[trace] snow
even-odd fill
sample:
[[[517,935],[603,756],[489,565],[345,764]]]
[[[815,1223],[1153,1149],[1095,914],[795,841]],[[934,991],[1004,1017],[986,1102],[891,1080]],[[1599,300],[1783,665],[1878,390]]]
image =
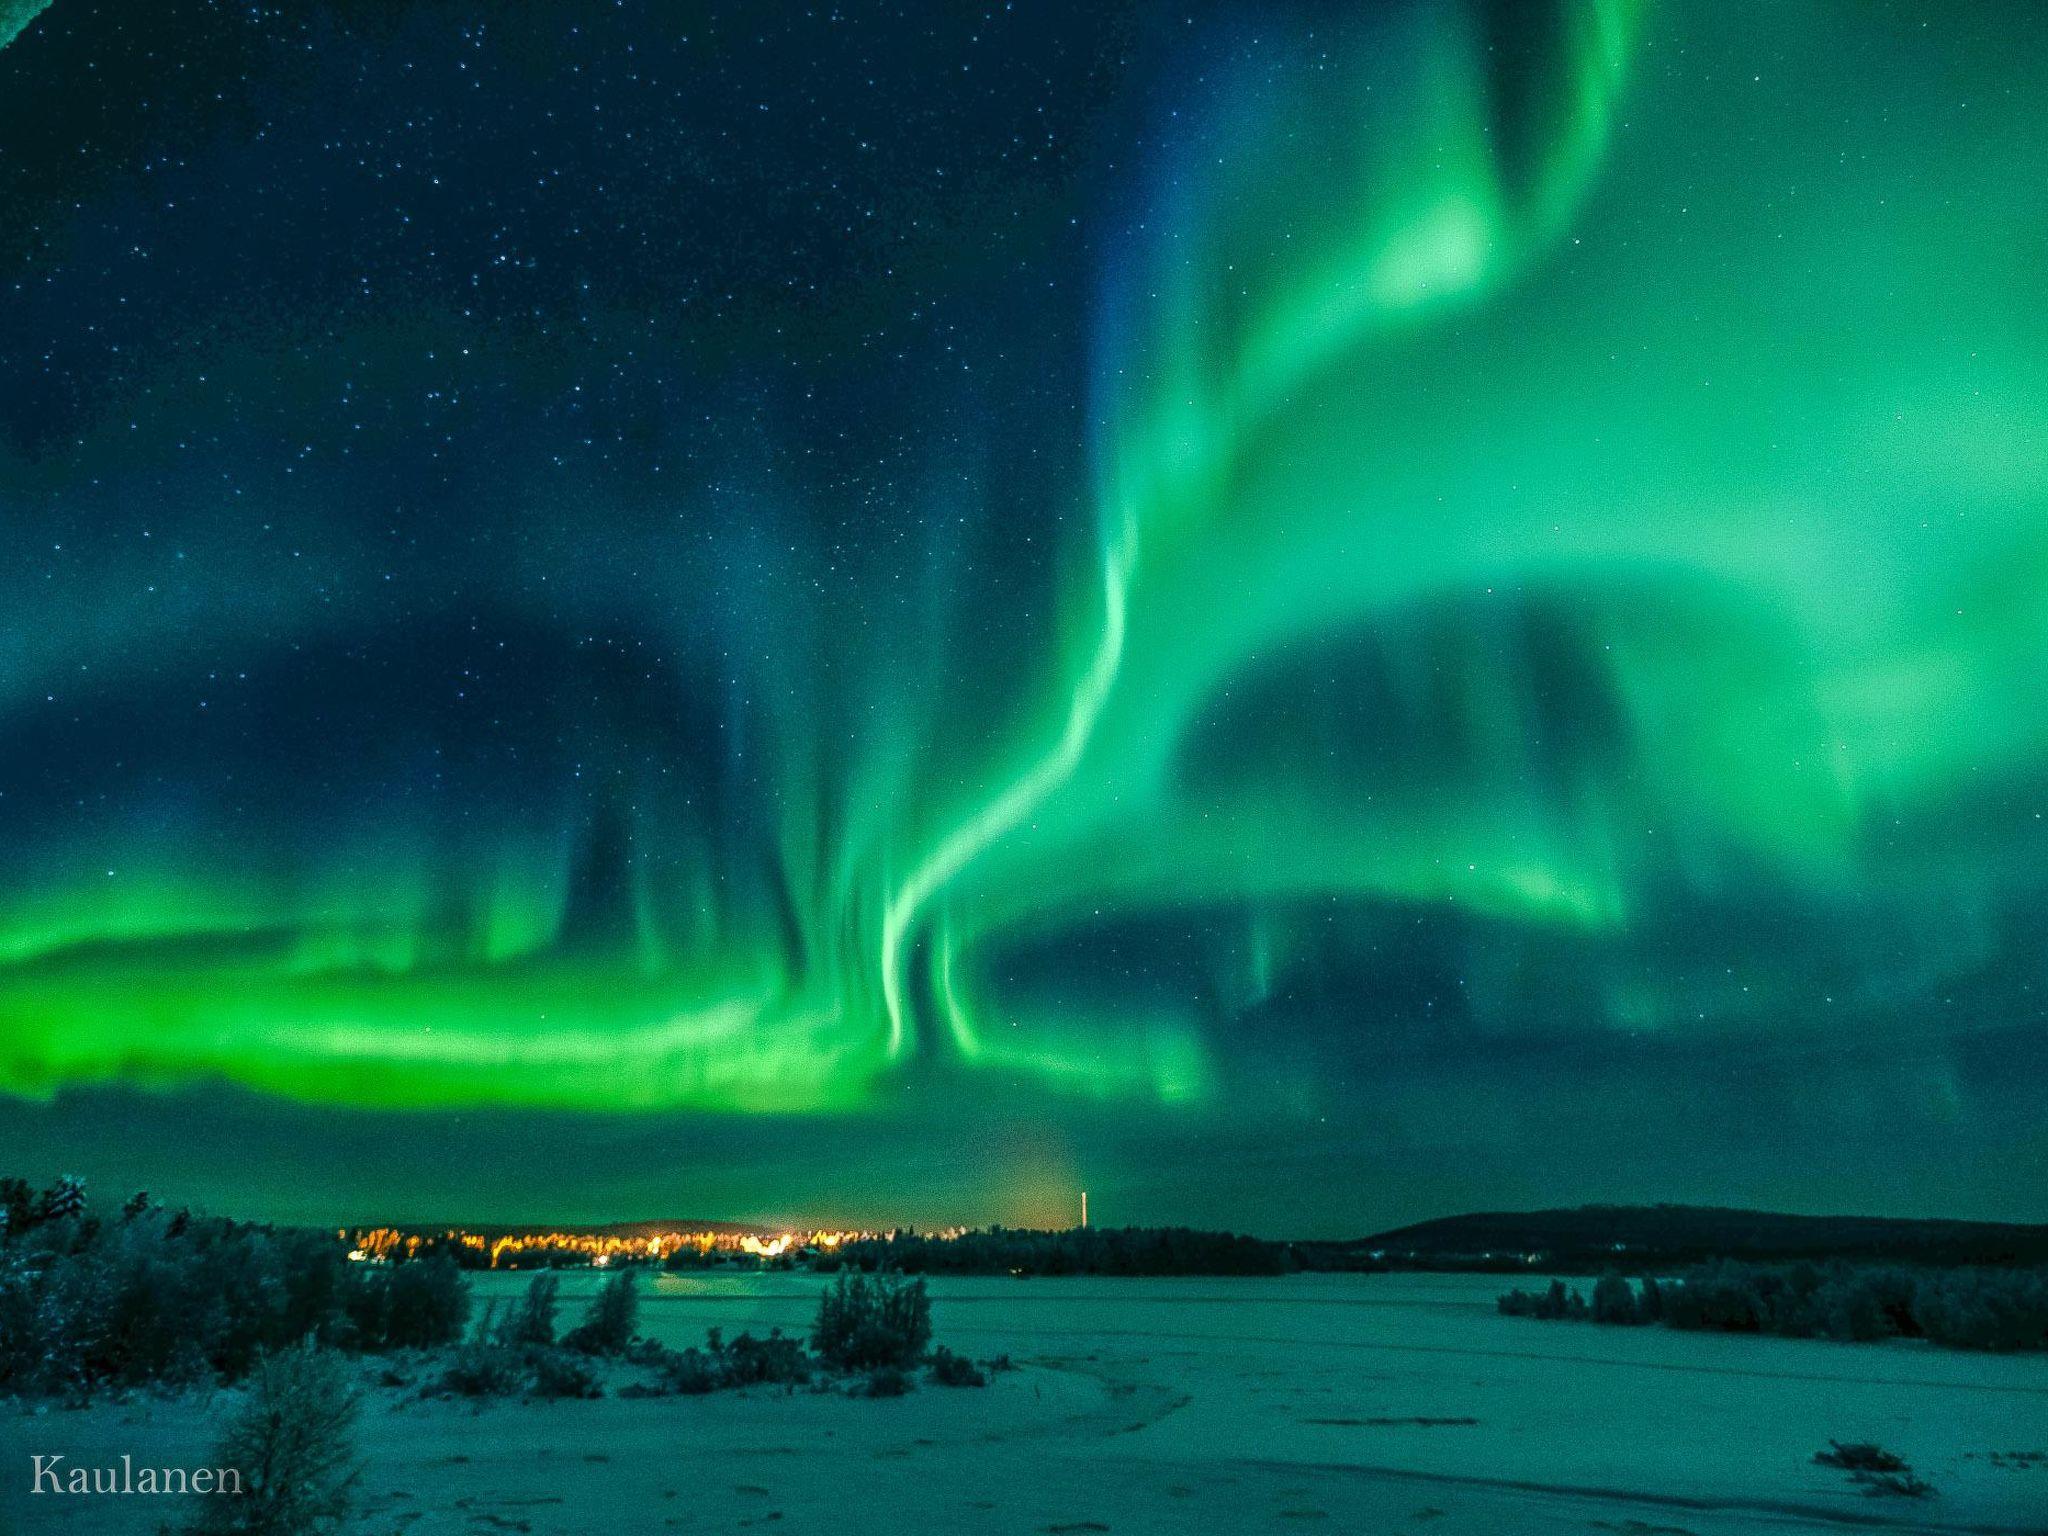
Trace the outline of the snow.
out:
[[[2048,1451],[2048,1356],[1978,1356],[1907,1344],[1857,1346],[1501,1318],[1492,1301],[1507,1282],[1489,1276],[1303,1276],[1274,1279],[935,1279],[936,1340],[979,1358],[1008,1352],[1021,1366],[982,1390],[929,1387],[891,1402],[769,1392],[696,1398],[470,1406],[373,1392],[364,1423],[366,1530],[420,1532],[665,1530],[1113,1532],[1331,1530],[1732,1532],[1844,1526],[1931,1531],[2048,1531],[2048,1464],[2009,1461],[2010,1453]],[[6,1485],[24,1487],[30,1452],[200,1461],[226,1397],[16,1418],[4,1454]],[[678,1347],[701,1342],[705,1328],[803,1331],[825,1279],[802,1273],[655,1276],[642,1300],[642,1331]],[[1874,1440],[1902,1454],[1940,1493],[1928,1501],[1874,1498],[1811,1457],[1831,1440]],[[158,1501],[44,1499],[15,1511],[25,1531],[148,1531],[173,1515]],[[565,1276],[565,1317],[602,1276]],[[512,1295],[525,1277],[484,1276],[481,1294]]]

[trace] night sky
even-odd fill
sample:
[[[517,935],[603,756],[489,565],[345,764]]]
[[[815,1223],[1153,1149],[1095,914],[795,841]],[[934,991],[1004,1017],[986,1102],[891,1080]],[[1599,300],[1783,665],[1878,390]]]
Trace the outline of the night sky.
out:
[[[603,1219],[647,1216],[1068,1224],[1086,1187],[1097,1219],[1342,1236],[1461,1208],[1633,1199],[2041,1219],[2048,1154],[2048,8],[1845,0],[1394,0],[1360,4],[1040,3],[20,0],[0,5],[0,1162],[249,1215]]]

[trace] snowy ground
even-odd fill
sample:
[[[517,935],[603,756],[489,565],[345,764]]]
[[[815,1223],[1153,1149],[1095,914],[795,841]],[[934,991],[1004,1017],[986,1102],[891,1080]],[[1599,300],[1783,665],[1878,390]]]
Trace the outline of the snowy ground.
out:
[[[1981,1357],[1909,1345],[1851,1346],[1500,1318],[1490,1276],[1301,1276],[1272,1280],[941,1280],[933,1283],[937,1339],[975,1357],[1007,1352],[1023,1367],[980,1391],[930,1388],[893,1402],[776,1393],[543,1405],[424,1403],[373,1393],[365,1422],[367,1532],[805,1531],[1066,1533],[1272,1530],[1692,1534],[1856,1528],[1982,1532],[2048,1531],[2048,1464],[2014,1454],[2048,1452],[2048,1357]],[[4,1453],[10,1492],[26,1485],[29,1453],[63,1451],[77,1460],[201,1460],[220,1406],[187,1400],[16,1418]],[[803,1331],[823,1280],[784,1275],[660,1277],[643,1301],[643,1330],[677,1346],[700,1342],[705,1328]],[[1940,1493],[1928,1501],[1872,1498],[1810,1457],[1829,1440],[1875,1440],[1903,1454]],[[58,1500],[48,1495],[15,1505],[25,1531],[151,1531],[177,1512],[152,1499]],[[571,1309],[598,1277],[579,1273],[565,1281]],[[484,1294],[517,1289],[517,1277],[486,1277]]]

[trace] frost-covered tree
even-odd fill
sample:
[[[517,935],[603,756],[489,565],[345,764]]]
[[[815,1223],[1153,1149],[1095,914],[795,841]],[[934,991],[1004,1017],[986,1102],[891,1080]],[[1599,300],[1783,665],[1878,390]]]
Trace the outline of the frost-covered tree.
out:
[[[86,1202],[84,1181],[76,1176],[66,1175],[42,1195],[42,1214],[45,1220],[56,1221],[80,1217],[84,1213]]]

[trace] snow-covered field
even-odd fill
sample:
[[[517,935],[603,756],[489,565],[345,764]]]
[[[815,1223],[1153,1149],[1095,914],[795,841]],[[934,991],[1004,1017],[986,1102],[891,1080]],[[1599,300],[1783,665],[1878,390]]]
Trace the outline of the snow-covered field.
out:
[[[1494,1277],[1403,1275],[1234,1280],[944,1279],[933,1282],[937,1340],[980,1358],[1006,1352],[1021,1366],[984,1390],[931,1388],[892,1402],[764,1392],[696,1398],[470,1406],[373,1391],[364,1423],[366,1532],[592,1531],[1135,1532],[1327,1529],[1344,1531],[1717,1533],[1849,1526],[1931,1531],[2048,1531],[2048,1464],[2024,1454],[2048,1451],[2048,1357],[1971,1356],[1912,1345],[1852,1346],[1500,1318]],[[25,1486],[30,1452],[64,1452],[79,1460],[201,1460],[220,1406],[189,1400],[15,1418],[6,1480]],[[700,1342],[705,1328],[803,1331],[824,1280],[805,1274],[660,1276],[643,1299],[642,1330],[676,1346]],[[1874,1440],[1904,1455],[1939,1492],[1925,1501],[1873,1497],[1810,1458],[1830,1440]],[[16,1501],[27,1531],[149,1531],[176,1514],[156,1499],[65,1499]],[[569,1312],[598,1276],[565,1276]],[[514,1292],[521,1277],[484,1277],[482,1295]]]

